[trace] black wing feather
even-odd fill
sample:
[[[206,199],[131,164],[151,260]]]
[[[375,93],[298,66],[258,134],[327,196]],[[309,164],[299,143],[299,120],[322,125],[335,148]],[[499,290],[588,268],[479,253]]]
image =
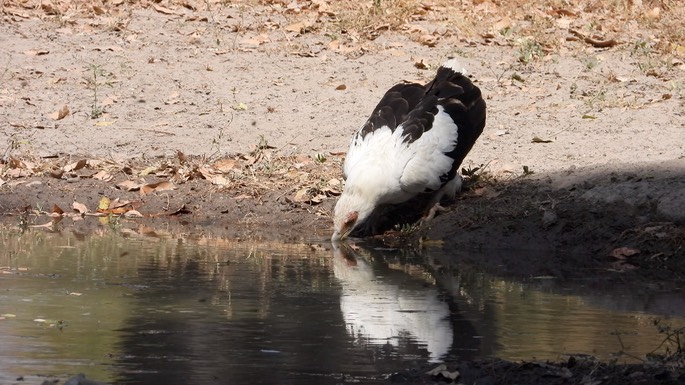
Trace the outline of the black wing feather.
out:
[[[425,86],[415,83],[402,83],[394,86],[386,92],[382,99],[374,109],[371,115],[359,132],[362,138],[369,133],[384,126],[388,127],[393,131],[401,124],[406,121],[409,113],[415,109],[425,95]]]
[[[457,126],[458,134],[457,144],[453,150],[446,154],[453,159],[452,169],[447,173],[441,176],[441,181],[445,183],[454,178],[460,165],[484,129],[486,118],[486,104],[482,97],[480,89],[472,83],[468,77],[447,67],[439,67],[436,76],[429,84],[406,83],[398,84],[389,89],[375,108],[367,121],[358,134],[362,138],[369,133],[384,126],[393,131],[401,125],[404,133],[404,142],[409,144],[417,140],[426,132],[432,128],[435,116],[438,112],[438,105],[442,106],[445,112],[450,116]]]

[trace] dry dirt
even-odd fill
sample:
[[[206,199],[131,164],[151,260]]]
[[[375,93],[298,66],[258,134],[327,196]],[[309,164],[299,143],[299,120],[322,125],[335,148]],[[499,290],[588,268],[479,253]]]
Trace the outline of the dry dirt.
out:
[[[680,290],[685,276],[685,88],[684,41],[664,35],[670,19],[685,14],[679,2],[633,2],[626,14],[614,15],[607,9],[536,7],[511,10],[495,1],[460,2],[457,7],[405,1],[409,11],[389,16],[363,1],[359,13],[327,1],[285,2],[115,2],[90,5],[80,2],[6,2],[0,10],[0,210],[4,226],[91,231],[104,223],[92,217],[105,196],[122,204],[100,207],[110,222],[147,231],[295,240],[323,240],[331,235],[331,210],[341,187],[341,165],[349,139],[388,87],[402,80],[427,81],[447,57],[458,57],[487,98],[487,127],[463,165],[469,188],[427,227],[413,231],[391,231],[375,239],[390,244],[483,251],[475,254],[459,253],[452,262],[472,264],[497,275],[524,277],[549,275],[564,279],[584,278],[645,284],[652,290]],[[362,19],[370,12],[380,21]]]

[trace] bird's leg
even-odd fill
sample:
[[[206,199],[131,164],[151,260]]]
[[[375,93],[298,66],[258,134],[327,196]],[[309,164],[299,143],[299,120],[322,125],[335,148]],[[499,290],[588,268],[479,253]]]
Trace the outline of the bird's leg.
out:
[[[441,206],[440,202],[445,195],[447,195],[451,198],[455,197],[457,192],[461,190],[462,183],[462,179],[460,175],[455,175],[455,177],[448,182],[437,192],[433,198],[430,203],[428,212],[424,215],[420,221],[421,224],[427,223],[429,221],[433,219],[438,212],[444,212],[448,210]]]
[[[427,222],[433,219],[438,212],[443,212],[447,211],[447,209],[441,206],[439,202],[435,204],[434,204],[422,218],[421,221],[423,223]]]

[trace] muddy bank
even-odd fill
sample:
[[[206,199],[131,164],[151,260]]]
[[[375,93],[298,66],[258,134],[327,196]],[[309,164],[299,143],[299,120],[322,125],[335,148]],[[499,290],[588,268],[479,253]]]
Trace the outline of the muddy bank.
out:
[[[391,246],[439,248],[448,252],[452,263],[465,263],[495,275],[521,278],[547,276],[563,279],[634,279],[652,281],[657,287],[667,282],[681,283],[685,276],[683,249],[685,242],[685,183],[682,178],[683,162],[675,161],[625,169],[608,168],[574,169],[556,173],[530,175],[507,181],[497,181],[484,175],[472,177],[466,191],[441,214],[426,226],[408,231],[390,231],[371,240],[359,241],[360,245],[372,246],[376,241]],[[89,178],[68,181],[49,177],[32,177],[0,191],[0,209],[5,226],[44,227],[50,230],[70,229],[85,232],[104,226],[122,226],[148,232],[324,242],[330,235],[332,226],[330,217],[336,196],[322,196],[318,201],[294,199],[299,188],[255,190],[253,183],[229,188],[216,186],[203,179],[196,179],[176,185],[174,189],[141,195],[141,191],[126,191],[118,186],[117,180],[107,182]],[[96,209],[103,197],[130,203],[125,208],[143,216],[107,215],[112,220],[103,222]],[[70,214],[74,202],[84,205],[89,211],[84,215],[69,215],[57,222],[53,221],[55,206]],[[152,186],[158,178],[147,178]],[[313,168],[329,167],[312,163]],[[125,182],[127,176],[117,177]]]
[[[550,276],[562,279],[588,279],[592,277],[620,280],[636,279],[652,281],[657,286],[667,281],[676,281],[680,286],[685,276],[685,259],[682,254],[685,243],[685,183],[682,178],[683,162],[678,161],[630,168],[612,168],[576,169],[544,175],[534,175],[511,182],[494,185],[467,193],[453,205],[453,211],[435,219],[430,228],[422,231],[422,235],[430,239],[442,240],[444,248],[455,251],[453,260],[478,266],[493,274],[521,277]]]

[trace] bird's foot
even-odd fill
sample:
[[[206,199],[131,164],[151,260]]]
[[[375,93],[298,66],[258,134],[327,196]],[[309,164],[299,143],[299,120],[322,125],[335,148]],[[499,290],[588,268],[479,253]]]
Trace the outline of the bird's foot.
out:
[[[421,220],[421,224],[424,224],[432,220],[438,212],[445,212],[448,210],[447,209],[443,207],[438,203],[437,203],[431,207]]]

